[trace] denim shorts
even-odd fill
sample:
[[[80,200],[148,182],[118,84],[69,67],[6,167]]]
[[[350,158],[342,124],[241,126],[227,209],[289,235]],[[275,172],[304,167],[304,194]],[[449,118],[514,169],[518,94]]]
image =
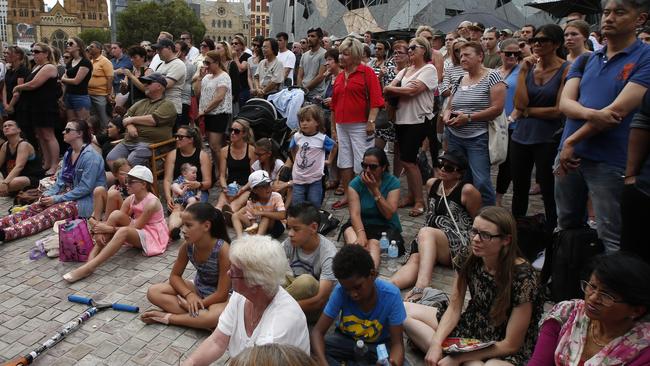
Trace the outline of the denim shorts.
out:
[[[76,111],[82,109],[90,110],[91,104],[89,95],[82,95],[72,94],[66,93],[64,97],[65,107],[72,110]]]

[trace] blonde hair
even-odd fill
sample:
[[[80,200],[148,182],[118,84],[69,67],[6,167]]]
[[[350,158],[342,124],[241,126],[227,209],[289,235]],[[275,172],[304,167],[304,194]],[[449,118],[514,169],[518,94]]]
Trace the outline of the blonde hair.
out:
[[[410,42],[414,43],[424,48],[425,50],[424,57],[424,61],[427,62],[431,60],[432,56],[432,52],[430,44],[426,38],[417,36],[419,37],[417,37],[412,39],[411,40]]]
[[[272,343],[263,345],[250,347],[245,349],[230,361],[230,366],[317,366],[316,361],[303,351],[294,345]]]
[[[285,280],[285,272],[288,267],[287,259],[282,246],[279,242],[268,236],[256,235],[252,235],[243,237],[234,241],[231,246],[229,255],[231,263],[242,270],[245,283],[250,287],[259,286],[267,295],[272,296],[276,294],[280,286]]]
[[[434,33],[433,28],[427,25],[422,25],[417,28],[415,35],[416,38],[419,37],[422,32],[426,31],[428,32],[433,36]]]
[[[47,53],[47,55],[48,55],[46,64],[51,64],[56,65],[57,63],[54,57],[54,53],[53,50],[48,44],[40,42],[37,42],[31,47],[36,46],[40,47],[42,51]]]
[[[218,43],[222,45],[224,48],[224,55],[226,59],[226,61],[229,61],[233,59],[231,47],[229,43],[225,41],[219,41]]]
[[[236,123],[240,124],[243,128],[243,131],[246,135],[245,141],[250,144],[254,144],[255,143],[255,139],[253,131],[250,127],[250,123],[247,121],[243,119],[236,119],[231,123]]]
[[[351,37],[346,37],[342,42],[339,47],[339,53],[341,54],[345,52],[345,51],[349,51],[349,53],[353,61],[359,64],[363,57],[363,45],[360,41],[356,39]]]
[[[121,158],[114,161],[112,167],[111,166],[111,171],[116,178],[119,173],[119,171],[122,167],[127,166],[131,168],[130,164],[127,159],[123,158]]]

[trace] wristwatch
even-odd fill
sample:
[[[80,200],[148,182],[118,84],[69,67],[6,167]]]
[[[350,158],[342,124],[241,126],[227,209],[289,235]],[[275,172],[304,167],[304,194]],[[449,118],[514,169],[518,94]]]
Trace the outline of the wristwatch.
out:
[[[373,124],[376,122],[373,120],[369,120],[366,122]]]
[[[468,123],[472,122],[471,114],[469,113],[467,114],[468,122]]]

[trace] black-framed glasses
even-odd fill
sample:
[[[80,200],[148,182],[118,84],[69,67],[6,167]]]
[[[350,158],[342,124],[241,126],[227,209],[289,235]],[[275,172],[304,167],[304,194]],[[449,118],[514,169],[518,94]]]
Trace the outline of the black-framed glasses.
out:
[[[75,43],[73,42],[68,42],[65,44],[70,47],[75,46]]]
[[[42,50],[33,49],[30,51],[34,54],[39,54],[45,52]]]
[[[235,128],[231,128],[230,133],[232,134],[236,134],[236,135],[241,133],[242,131],[241,129]]]
[[[532,45],[537,43],[542,44],[547,43],[551,41],[551,39],[547,37],[533,37],[528,40],[528,43]]]
[[[67,127],[63,130],[64,134],[67,134],[73,131],[78,132],[80,131],[78,129],[68,128]]]
[[[361,165],[362,169],[365,170],[369,169],[372,171],[376,170],[381,165],[377,164],[369,163],[362,162]]]
[[[504,51],[503,54],[507,57],[519,57],[521,54],[521,52],[517,51],[513,52],[509,51]]]
[[[597,293],[599,301],[602,305],[606,307],[610,307],[617,303],[623,303],[625,301],[617,300],[611,295],[606,292],[601,291],[593,285],[587,281],[581,279],[580,284],[581,290],[586,294],[584,295],[590,296],[594,293]]]
[[[495,238],[499,238],[503,236],[504,235],[496,234],[492,234],[488,232],[484,231],[481,231],[475,228],[471,228],[468,233],[469,233],[470,238],[474,238],[477,234],[478,235],[481,241],[489,241]]]
[[[72,57],[70,56],[63,56],[64,59],[69,59]]]
[[[185,135],[176,134],[175,136],[174,134],[174,138],[177,140],[182,140],[184,138],[191,138],[191,136]]]

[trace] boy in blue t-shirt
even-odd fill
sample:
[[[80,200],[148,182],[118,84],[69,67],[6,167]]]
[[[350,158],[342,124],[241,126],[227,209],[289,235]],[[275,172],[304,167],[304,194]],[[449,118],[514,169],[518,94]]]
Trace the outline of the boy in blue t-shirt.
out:
[[[345,360],[346,365],[365,364],[373,364],[377,362],[376,345],[384,343],[389,350],[391,365],[402,365],[404,361],[403,332],[403,324],[406,318],[406,313],[398,288],[386,281],[377,278],[377,274],[371,257],[365,249],[358,245],[344,245],[334,258],[332,266],[334,274],[339,282],[333,291],[320,318],[311,333],[311,344],[312,350],[321,365],[338,365]],[[363,340],[368,349],[365,360],[356,360],[355,345],[358,340]],[[337,319],[335,332],[326,336],[327,331],[335,319]]]

